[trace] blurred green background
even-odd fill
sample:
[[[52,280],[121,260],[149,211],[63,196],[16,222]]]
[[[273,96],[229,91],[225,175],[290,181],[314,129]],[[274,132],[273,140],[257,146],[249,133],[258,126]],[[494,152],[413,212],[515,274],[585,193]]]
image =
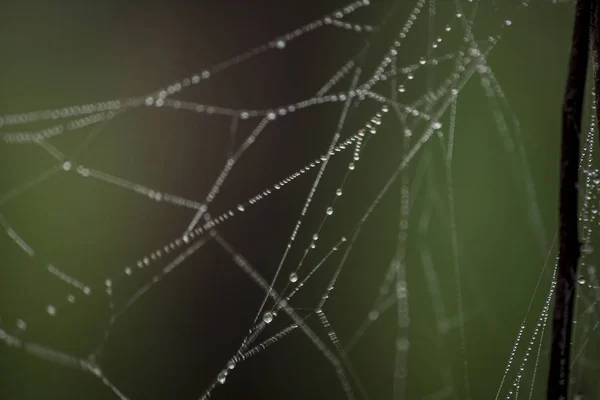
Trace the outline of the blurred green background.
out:
[[[523,338],[501,395],[507,395],[548,293],[555,251],[561,110],[573,16],[572,3],[460,2],[469,18],[478,6],[472,33],[483,50],[491,37],[503,37],[486,60],[505,97],[487,95],[484,72],[477,72],[458,95],[451,170],[444,159],[451,127],[450,108],[439,118],[443,128],[413,157],[405,171],[411,202],[405,251],[410,325],[399,333],[396,304],[379,313],[348,356],[370,400],[393,398],[397,339],[408,338],[410,343],[403,391],[397,399],[467,399],[465,363],[471,399],[495,398],[520,325],[531,303]],[[130,399],[199,398],[237,349],[251,327],[264,293],[213,240],[154,286],[120,316],[105,340],[103,336],[111,314],[103,286],[106,276],[122,276],[125,269],[182,233],[194,214],[193,210],[168,205],[101,181],[61,171],[11,199],[5,196],[58,163],[42,146],[0,143],[0,214],[36,252],[31,258],[5,232],[0,238],[0,329],[84,359],[102,344],[98,363],[110,381]],[[4,1],[1,8],[0,116],[144,95],[276,38],[346,5],[342,1],[259,1],[136,4],[123,2],[54,2]],[[357,59],[364,71],[360,83],[370,76],[398,35],[416,3],[424,7],[398,50],[397,69],[418,66],[411,81],[404,72],[373,87],[373,91],[406,106],[431,93],[452,73],[459,50],[467,52],[454,1],[374,1],[343,20],[382,28],[370,33],[326,26],[225,70],[173,97],[179,99],[240,110],[272,108],[310,98],[333,73],[369,42],[365,57]],[[249,136],[259,120],[152,107],[138,107],[114,118],[99,131],[93,126],[55,137],[49,142],[67,157],[78,152],[77,163],[151,188],[201,202],[227,161],[228,151]],[[330,143],[344,105],[339,102],[314,106],[282,117],[270,124],[236,165],[210,209],[212,216],[233,208],[321,156]],[[370,314],[396,250],[402,186],[399,178],[376,206],[359,235],[323,310],[344,347]],[[334,368],[299,329],[237,366],[212,394],[213,398],[268,399],[345,398]],[[392,108],[363,151],[303,267],[301,279],[362,217],[403,159],[406,139],[412,148],[430,125],[419,118],[398,118]],[[317,173],[314,168],[217,229],[269,282],[273,277]],[[0,399],[112,399],[116,395],[91,374],[63,367],[1,345]],[[352,149],[331,159],[274,289],[280,290],[302,257],[346,173]],[[572,386],[589,398],[599,398],[596,319],[589,312],[581,317],[573,348],[578,357]],[[343,256],[338,250],[290,304],[304,317],[316,306]],[[113,299],[118,308],[168,263],[167,256],[128,278],[115,279]],[[534,381],[533,399],[544,399],[548,357],[547,329],[534,382],[535,356],[530,356],[521,383],[521,398],[528,396]],[[370,98],[352,106],[341,133],[343,139],[355,134],[380,106]],[[73,289],[47,272],[50,263],[93,287],[90,297],[78,292],[74,305],[64,304]],[[451,219],[455,218],[466,353],[462,350]],[[1,134],[41,129],[54,125],[50,122],[1,127]],[[282,313],[260,337],[265,340],[292,322]],[[328,346],[328,333],[314,313],[305,321]],[[594,288],[582,284],[580,304],[594,303]],[[352,73],[335,85],[334,94],[349,90]],[[27,320],[27,331],[18,332],[17,319]],[[446,55],[451,59],[434,65],[430,58]],[[58,306],[55,317],[44,312],[49,304]],[[448,172],[452,178],[453,204],[449,201]],[[356,397],[365,397],[353,382]],[[404,82],[404,93],[392,87]],[[440,36],[439,49],[430,46]],[[232,122],[238,127],[232,140]]]

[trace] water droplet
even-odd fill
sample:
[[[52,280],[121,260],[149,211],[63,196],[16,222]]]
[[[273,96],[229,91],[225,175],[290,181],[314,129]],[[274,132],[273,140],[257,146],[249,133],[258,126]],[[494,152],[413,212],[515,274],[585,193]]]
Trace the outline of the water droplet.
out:
[[[236,364],[237,363],[233,360],[230,360],[227,365],[227,367],[229,370],[233,370],[235,368]]]
[[[245,211],[245,209],[244,205],[241,204],[237,206],[237,209],[241,212]]]
[[[317,233],[316,233],[314,234],[313,234],[312,238],[314,241],[318,240],[319,237]]]
[[[342,189],[338,189],[337,188],[336,193],[337,196],[341,196],[343,194]]]
[[[405,87],[402,85],[401,84],[398,88],[398,92],[402,93],[405,92]]]
[[[435,122],[432,124],[432,128],[435,130],[437,130],[441,129],[442,125],[440,122]]]
[[[65,161],[62,166],[62,167],[64,171],[68,171],[70,170],[72,166],[71,162],[67,161]]]
[[[426,60],[423,58],[421,58],[419,62],[419,64],[423,65],[426,64]]]
[[[334,208],[331,207],[327,208],[326,213],[328,215],[332,215],[333,213],[333,209]]]
[[[264,313],[263,317],[263,321],[268,324],[272,322],[273,320],[273,314],[270,312],[268,311]]]
[[[276,43],[277,48],[282,49],[286,47],[286,42],[283,40],[278,40]]]
[[[220,384],[224,384],[226,380],[227,376],[227,372],[226,370],[222,370],[218,375],[217,379]]]
[[[587,281],[585,277],[584,276],[580,276],[578,279],[578,283],[582,285],[586,284]]]
[[[376,310],[372,310],[369,314],[369,319],[372,321],[377,320],[379,316],[379,312]]]
[[[353,170],[355,169],[355,167],[354,163],[351,163],[348,165],[348,169]]]
[[[52,305],[48,305],[46,309],[47,313],[51,316],[55,316],[56,314],[56,308]]]
[[[26,322],[20,319],[19,318],[16,323],[18,329],[25,331],[27,329],[27,325]]]
[[[397,350],[402,351],[406,351],[409,349],[410,343],[408,339],[406,338],[399,338],[398,340],[397,338],[396,346]]]
[[[313,249],[317,248],[316,247],[316,245],[314,242],[310,244],[310,248]]]
[[[75,301],[75,296],[73,294],[69,294],[67,297],[68,302],[70,303],[74,303]]]
[[[297,282],[298,278],[298,275],[294,272],[292,272],[289,277],[289,281],[292,283],[293,283]]]
[[[505,26],[509,26],[512,25],[512,21],[510,19],[506,19],[504,22]]]

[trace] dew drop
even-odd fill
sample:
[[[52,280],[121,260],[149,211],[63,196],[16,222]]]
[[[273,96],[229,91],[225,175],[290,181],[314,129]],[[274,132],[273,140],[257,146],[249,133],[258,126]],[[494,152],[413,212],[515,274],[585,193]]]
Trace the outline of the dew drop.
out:
[[[47,313],[51,316],[55,316],[56,314],[56,308],[52,305],[48,305],[46,309]]]
[[[397,350],[402,351],[406,351],[409,349],[410,345],[410,343],[408,339],[406,338],[399,338],[396,342],[396,346]]]
[[[298,275],[294,272],[292,272],[289,277],[289,281],[292,283],[293,283],[297,282],[298,278]]]
[[[343,194],[342,189],[338,189],[337,188],[336,193],[337,196],[341,196]]]
[[[282,49],[286,47],[286,42],[283,40],[278,40],[276,43],[276,45],[278,49]]]
[[[273,314],[270,312],[268,311],[264,313],[263,317],[263,321],[267,324],[271,323],[273,320]]]
[[[512,21],[510,19],[506,19],[504,22],[505,26],[509,26],[512,25]]]
[[[235,368],[236,364],[237,363],[233,360],[230,360],[227,365],[227,367],[229,370],[233,370]]]
[[[75,296],[73,294],[69,294],[67,297],[68,302],[70,303],[74,303],[75,301]]]
[[[318,240],[319,237],[317,233],[316,233],[314,234],[313,234],[312,238],[314,241]]]
[[[421,58],[419,62],[419,64],[423,65],[426,64],[426,60],[423,58]]]
[[[70,170],[72,166],[71,162],[67,161],[65,161],[62,166],[62,167],[64,171],[68,171]]]
[[[578,283],[582,285],[586,284],[587,281],[585,277],[584,276],[580,276],[578,279]]]
[[[334,208],[331,207],[327,208],[326,213],[328,215],[332,215],[333,213],[333,209]]]
[[[245,211],[245,207],[241,204],[237,206],[237,209],[241,212]]]
[[[432,124],[432,128],[435,130],[437,130],[441,129],[442,125],[440,122],[435,122]]]
[[[354,163],[350,163],[348,166],[349,171],[350,170],[354,170],[355,168],[355,167]]]
[[[398,88],[398,92],[402,93],[405,92],[405,87],[402,85],[401,84]]]
[[[220,372],[217,378],[217,379],[220,384],[224,384],[226,380],[227,376],[227,372],[228,371],[224,370]]]

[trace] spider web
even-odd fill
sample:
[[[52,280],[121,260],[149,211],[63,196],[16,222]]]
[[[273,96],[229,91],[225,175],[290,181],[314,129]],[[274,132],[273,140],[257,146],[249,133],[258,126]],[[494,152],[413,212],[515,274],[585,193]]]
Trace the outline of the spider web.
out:
[[[264,20],[276,34],[267,38],[243,12],[258,10],[258,4],[222,17],[240,21],[236,45],[251,49],[222,56],[221,37],[191,41],[202,55],[181,65],[213,65],[192,73],[174,62],[183,49],[156,55],[148,70],[168,60],[162,74],[131,72],[128,84],[82,90],[81,104],[1,116],[3,175],[0,197],[2,280],[1,326],[4,398],[39,398],[50,393],[53,398],[282,398],[409,399],[543,398],[548,357],[548,318],[554,285],[555,213],[555,174],[541,173],[542,165],[556,171],[557,158],[544,143],[558,143],[558,135],[541,134],[537,124],[523,130],[523,118],[532,113],[529,102],[509,96],[496,71],[513,56],[514,42],[526,39],[532,15],[552,16],[563,24],[567,44],[570,6],[545,2],[486,3],[424,0],[400,2],[362,0],[336,6],[318,4],[270,5]],[[581,210],[583,247],[573,358],[573,387],[587,399],[599,395],[593,378],[598,365],[596,302],[600,299],[593,250],[600,178],[593,153],[597,130],[590,105],[589,128],[581,162],[584,179]],[[560,83],[546,96],[560,105]],[[66,104],[78,103],[66,94],[52,93]],[[549,128],[560,125],[545,114]],[[520,61],[510,60],[511,72]],[[531,67],[542,74],[543,64]]]

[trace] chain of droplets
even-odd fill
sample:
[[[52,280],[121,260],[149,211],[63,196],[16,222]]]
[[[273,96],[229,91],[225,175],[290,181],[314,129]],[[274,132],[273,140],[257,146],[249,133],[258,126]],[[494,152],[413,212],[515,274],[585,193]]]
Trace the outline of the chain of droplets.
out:
[[[339,356],[351,377],[361,394],[363,398],[368,399],[368,395],[349,359],[341,343],[330,322],[322,309],[318,308],[316,312],[319,321],[321,325],[325,330],[331,343],[332,343],[337,351]]]
[[[109,111],[107,112],[100,112],[67,122],[69,123],[57,125],[36,131],[8,132],[3,135],[4,141],[11,144],[22,144],[26,143],[39,142],[49,139],[67,132],[79,129],[108,120],[114,117],[114,111]]]
[[[186,234],[181,239],[177,239],[164,247],[166,253],[180,246],[182,242],[189,243],[190,238],[194,238],[194,234],[200,233],[205,230],[215,226],[214,221],[209,221],[200,229],[190,232],[189,238]],[[94,171],[87,168],[80,164],[77,168],[77,172],[84,177],[94,175],[94,177],[110,182],[111,179],[98,171]],[[164,195],[157,191],[148,190],[147,193],[153,199],[160,201],[164,198],[174,196]],[[176,92],[179,88],[176,86],[164,91],[159,92],[159,98],[166,98],[167,91],[171,94]],[[284,180],[274,187],[282,186],[306,171],[300,170],[300,172],[291,177]],[[270,193],[270,191],[266,191],[260,194],[249,201],[250,204],[253,204]],[[138,267],[142,267],[150,264],[149,258],[145,257],[137,262]],[[154,261],[161,257],[163,251],[157,250],[149,256]],[[224,214],[219,217],[217,223],[222,222],[231,216],[232,211]],[[56,315],[56,307],[48,304],[47,309],[48,314],[52,315]],[[70,170],[72,166],[69,161],[65,161],[61,167],[65,170]],[[132,271],[131,267],[126,267],[124,271],[126,275],[130,275]],[[340,79],[344,69],[338,73],[332,79]],[[73,303],[74,296],[69,293],[68,298],[70,303]],[[354,11],[355,8],[351,7],[343,11],[347,13]],[[207,79],[211,76],[205,71],[202,76]],[[65,274],[62,275],[68,278],[64,281],[73,281]],[[86,285],[86,293],[89,294],[90,290]],[[341,17],[338,10],[336,13],[338,17]],[[245,208],[241,204],[238,208]],[[116,183],[113,178],[111,183]],[[365,1],[363,5],[369,4]],[[315,164],[319,163],[318,159]],[[304,170],[309,169],[307,166]],[[24,322],[22,325],[27,326]],[[342,98],[345,96],[342,93]],[[339,148],[334,149],[339,151]]]
[[[391,77],[391,73],[386,71],[394,58],[398,53],[397,48],[401,47],[402,41],[407,35],[417,18],[426,2],[424,1],[419,1],[411,13],[408,20],[402,29],[392,47],[388,51],[382,62],[377,68],[371,79],[364,84],[361,88],[369,91],[377,82],[384,81]],[[424,57],[420,57],[419,64],[412,67],[408,67],[401,70],[401,73],[407,74],[405,82],[398,87],[398,92],[405,92],[405,84],[407,80],[411,80],[415,77],[411,74],[415,69],[428,63],[436,65],[441,61],[452,59],[456,55],[449,54],[436,58],[432,58],[428,60]],[[453,18],[447,23],[444,30],[444,35],[452,30],[452,25],[455,19],[460,19],[463,13],[457,12]],[[443,40],[443,36],[438,36],[431,44],[432,49],[438,49]]]
[[[271,323],[278,314],[282,307],[282,304],[278,304],[272,311],[268,311],[264,313],[262,318],[251,328],[234,355],[229,362],[227,366],[234,365],[244,359],[244,355],[248,352],[248,347],[257,340],[260,335],[267,325]],[[328,260],[331,255],[337,251],[342,244],[346,242],[346,238],[343,236],[315,266],[304,278],[304,279],[295,286],[291,293],[286,296],[279,295],[286,300],[284,304],[288,304],[292,298],[304,285],[321,266]],[[298,279],[291,276],[290,281],[294,284]],[[278,340],[283,337],[284,336],[278,336]]]
[[[231,245],[216,233],[215,239],[227,253],[229,253],[235,263],[266,293],[276,302],[305,334],[312,343],[331,364],[348,399],[355,399],[352,388],[344,371],[343,366],[339,359],[323,342],[319,337],[298,315],[289,305],[285,299],[282,299],[248,261],[231,246]],[[219,380],[215,380],[199,399],[203,400],[209,398],[218,381]],[[226,375],[228,372],[228,368],[224,369]]]
[[[24,124],[46,120],[53,120],[120,109],[124,106],[140,104],[145,99],[146,103],[155,98],[162,99],[179,92],[184,88],[199,83],[203,80],[209,79],[214,73],[220,72],[253,56],[271,49],[283,49],[288,42],[325,25],[337,26],[331,22],[338,20],[362,7],[370,4],[370,0],[359,0],[351,3],[341,8],[280,37],[214,66],[199,73],[167,85],[165,89],[160,89],[147,96],[135,97],[123,100],[113,100],[61,108],[40,110],[16,114],[0,115],[0,127],[13,125]],[[330,21],[329,25],[324,21]]]
[[[309,243],[305,250],[301,259],[295,270],[290,273],[287,285],[282,292],[282,296],[285,294],[289,285],[298,281],[298,273],[311,250],[316,248],[320,232],[328,218],[328,217],[332,215],[337,199],[342,196],[345,183],[352,171],[356,168],[356,164],[354,163],[360,161],[360,151],[365,133],[365,129],[359,129],[357,139],[355,142],[354,153],[351,162],[348,164],[348,168],[340,186],[336,189],[334,197],[328,206],[317,230],[313,234]],[[366,123],[366,127],[373,136],[377,132],[376,128],[372,127],[370,123]],[[372,121],[376,121],[376,125],[381,123],[381,113],[377,112]],[[383,106],[383,110],[388,110],[387,106]]]
[[[592,144],[594,139],[594,129],[595,125],[594,114],[592,111],[592,120],[587,134],[582,157],[580,159],[579,169],[584,171],[585,183],[586,191],[584,195],[584,201],[582,207],[582,217],[584,221],[583,237],[585,243],[586,233],[588,233],[588,227],[586,215],[587,205],[590,199],[589,188],[593,187],[592,178],[595,171],[591,170],[592,158],[592,152],[593,148]],[[506,377],[509,372],[522,335],[525,328],[525,321],[523,321],[518,332],[516,341],[511,351],[508,364],[505,369],[505,372],[496,396],[496,400],[499,395]],[[514,381],[513,385],[515,392],[516,396],[519,389],[520,381],[524,367],[524,363],[532,345],[531,341],[526,355]],[[537,334],[537,330],[540,326],[539,320],[533,335]],[[555,285],[555,281],[553,276],[551,294]],[[579,284],[585,283],[585,280],[579,277]],[[509,391],[506,397],[508,399],[513,393]],[[588,253],[584,250],[583,254],[584,256]],[[546,319],[544,319],[544,328],[546,323]],[[587,165],[583,165],[587,159]],[[535,370],[537,371],[537,359]],[[542,335],[544,333],[542,328]],[[533,382],[532,389],[533,391]]]
[[[593,251],[591,240],[593,221],[597,216],[598,212],[598,208],[590,205],[600,183],[600,177],[597,170],[593,168],[593,157],[596,121],[595,120],[596,111],[595,98],[595,92],[592,90],[592,105],[591,120],[584,145],[584,150],[587,162],[583,169],[583,173],[585,181],[585,190],[583,194],[583,199],[580,219],[583,225],[582,234],[582,265],[586,265],[585,260]]]
[[[271,118],[265,116],[258,124],[248,137],[234,154],[228,160],[216,179],[204,201],[204,207],[198,210],[188,226],[187,231],[192,231],[207,210],[208,205],[212,202],[219,192],[221,187],[238,160],[241,156],[255,141],[260,134],[270,122]],[[340,78],[340,74],[343,74],[346,69],[347,71],[347,63],[332,77],[318,93],[322,92],[323,88],[327,87],[328,84]]]
[[[91,114],[98,114],[111,111],[115,111],[127,106],[134,106],[140,104],[142,98],[132,98],[124,100],[114,100],[82,105],[52,109],[33,111],[24,113],[0,116],[0,127],[7,126],[25,124],[41,121],[62,119]],[[37,138],[39,134],[44,137],[50,137],[57,134],[55,131],[62,128],[54,128],[54,130],[49,130],[48,132],[42,131],[36,133],[24,132],[30,141],[32,136]],[[19,141],[19,136],[9,136],[11,141]],[[84,123],[83,119],[80,123],[75,123],[75,125]]]
[[[267,324],[271,323],[281,308],[278,304],[275,309],[267,311],[262,315],[262,319],[254,326],[250,330],[247,336],[243,339],[242,344],[238,350],[236,356],[229,361],[229,365],[233,365],[242,358],[241,356],[247,347],[255,341]],[[301,262],[294,272],[290,273],[288,285],[284,288],[283,295],[290,283],[293,284],[297,282],[299,277],[297,272],[307,254],[311,249],[315,249],[319,233],[318,231],[312,235],[312,240],[306,250]],[[377,112],[365,126],[371,134],[375,135],[377,131],[376,127],[381,125],[382,113],[387,113],[389,109],[388,105],[383,105],[380,112]],[[339,248],[336,244],[322,261],[317,264],[315,268],[307,275],[285,299],[288,302],[332,253]],[[363,128],[358,130],[358,134],[354,136],[356,144],[352,160],[357,161],[361,160],[359,155],[362,139],[365,134],[365,129]],[[321,226],[327,218],[333,214],[333,208],[331,204],[326,209]],[[335,195],[333,202],[343,194],[343,183],[340,188],[336,189]],[[355,170],[355,163],[351,161],[348,165],[348,172]],[[225,368],[221,373],[221,377],[225,379],[227,370]],[[346,242],[345,237],[341,239],[340,243]],[[326,157],[322,155],[321,160]]]
[[[204,80],[208,79],[215,74],[242,62],[252,57],[272,49],[284,50],[289,42],[305,34],[327,25],[326,21],[338,20],[352,13],[362,7],[370,5],[370,0],[359,0],[351,3],[339,9],[282,36],[263,44],[203,71],[202,72],[172,83],[164,89],[158,91],[157,95],[148,95],[145,102],[152,102],[159,99],[164,99],[168,96],[180,92],[183,88],[197,84]]]
[[[138,185],[130,184],[121,179],[109,176],[98,171],[88,169],[82,165],[78,165],[77,172],[84,177],[91,176],[114,184],[118,184],[125,187],[132,186],[131,188],[138,192],[144,194],[157,201],[163,200],[170,201],[176,204],[194,207],[199,207],[199,204],[187,204],[188,202],[175,196],[148,189],[142,191]],[[317,159],[316,161],[275,185],[276,190],[320,162]],[[381,123],[380,119],[381,114],[377,113],[370,123],[365,126],[371,133],[375,133],[375,129],[372,124],[377,125]],[[249,200],[249,204],[254,204],[261,199],[272,192],[268,189],[267,190]],[[172,250],[181,245],[181,240],[175,240],[164,248],[167,253]],[[217,217],[217,223],[222,222],[232,216],[232,211]],[[357,153],[360,146],[360,141],[363,133],[359,133],[358,137],[351,138],[359,141],[355,151],[354,159],[358,157]],[[161,257],[162,252],[159,250],[151,254],[150,259],[155,260]],[[145,265],[149,265],[149,260],[147,256],[143,260],[138,260],[138,267]],[[72,166],[70,161],[65,161],[62,166],[65,171],[70,170]],[[52,305],[48,305],[47,310],[50,315],[54,315],[57,309]],[[214,221],[209,221],[203,227],[204,230],[214,227]],[[410,112],[414,116],[418,116],[419,112],[407,106],[406,111]],[[73,279],[63,274],[67,283],[71,283]],[[344,143],[340,146],[336,147],[335,151],[339,151],[345,148]],[[131,274],[132,269],[128,267],[124,270],[127,275]],[[237,209],[242,212],[246,206],[239,204]],[[387,106],[383,105],[382,110],[387,113]],[[349,166],[350,171],[354,168],[354,165],[352,162]],[[69,294],[68,298],[73,302],[73,295]],[[340,94],[340,98],[344,100],[346,95]],[[194,231],[197,233],[202,233],[202,229]],[[341,195],[341,189],[339,189],[337,196]],[[352,90],[349,94],[353,95],[356,93]],[[195,232],[191,232],[192,239]],[[86,293],[90,288],[86,287]],[[186,241],[185,235],[182,240]],[[328,213],[330,212],[331,208],[329,208]]]
[[[354,241],[358,235],[361,225],[367,218],[394,181],[399,173],[412,158],[418,149],[428,140],[432,133],[440,129],[442,125],[438,122],[434,122],[424,134],[417,144],[410,152],[405,160],[401,164],[397,170],[388,181],[371,206],[359,222],[349,245],[340,266],[344,263]],[[448,83],[448,86],[453,86],[449,100],[444,104],[436,115],[435,121],[442,114],[450,103],[454,101],[474,71],[475,67],[470,68],[466,71],[463,65],[459,70],[464,73],[463,79],[459,79],[459,75],[455,74]],[[483,54],[484,58],[497,44],[500,38],[499,36],[489,41],[490,45]],[[390,305],[390,302],[385,302],[385,309]],[[393,276],[393,272],[389,270],[390,274],[390,281]],[[363,326],[361,330],[364,331],[368,321]],[[375,313],[371,313],[370,317],[376,315]],[[327,299],[325,295],[323,299]]]
[[[546,297],[545,302],[532,334],[516,376],[513,381],[512,386],[509,390],[504,400],[509,400],[513,394],[518,395],[522,375],[525,369],[525,365],[530,356],[539,333],[543,334],[544,333],[550,311],[550,306],[556,283],[556,275],[558,260],[556,260],[551,286]],[[515,354],[525,328],[525,323],[522,323],[519,329],[516,342],[511,351],[507,368],[509,370],[515,355]],[[532,387],[534,383],[532,382]]]
[[[298,272],[300,267],[304,261],[309,251],[316,248],[316,243],[319,236],[320,230],[328,218],[333,214],[334,210],[333,205],[336,201],[343,193],[343,186],[347,179],[349,173],[356,168],[356,164],[354,163],[360,161],[360,149],[365,132],[365,128],[360,128],[356,137],[356,144],[352,160],[348,165],[348,170],[344,178],[341,186],[336,190],[335,195],[331,203],[326,207],[325,214],[320,224],[319,228],[312,236],[312,240],[311,241],[305,250],[304,254],[297,268],[289,275],[288,282],[282,294],[286,291],[290,284],[295,283],[298,279]],[[381,125],[382,113],[387,113],[389,109],[388,105],[383,105],[378,113],[377,112],[365,126],[373,136],[377,131],[376,126]],[[286,249],[290,249],[292,243],[295,239],[297,229],[295,229],[291,236]],[[263,320],[272,318],[272,311],[267,311],[263,316]]]
[[[191,244],[196,237],[212,229],[233,217],[238,213],[244,212],[250,206],[254,205],[268,196],[320,164],[327,156],[323,155],[309,163],[299,170],[277,182],[271,187],[252,197],[248,200],[239,204],[235,209],[228,210],[212,220],[207,222],[193,231],[175,239],[162,247],[139,259],[135,263],[139,269],[149,266],[171,252],[185,245]],[[92,291],[91,287],[76,280],[52,265],[48,265],[48,271],[67,284],[82,291],[86,295],[90,295]],[[112,285],[114,281],[123,277],[133,275],[135,269],[127,265],[122,271],[120,275],[104,279],[103,286],[112,293]],[[362,139],[363,132],[361,131],[334,148],[330,155],[330,157],[348,148],[352,143]],[[55,316],[59,306],[50,303],[46,307],[46,313],[51,316]],[[80,165],[76,170],[84,178],[92,175],[90,170]],[[160,201],[163,197],[162,192],[150,191],[152,200]],[[63,306],[75,303],[76,298],[73,293],[69,293]],[[25,330],[28,324],[22,319],[18,319],[17,325],[20,330]],[[154,276],[152,281],[156,282],[157,276]],[[10,232],[14,231],[10,227]]]
[[[263,315],[263,321],[272,321],[273,317],[273,313],[269,311]],[[297,281],[298,277],[296,273],[292,273],[290,276],[290,280],[292,283]],[[437,122],[433,124],[433,129],[436,130],[441,128],[441,123]],[[309,248],[314,248],[316,239],[314,234],[313,236],[313,240],[309,246]],[[333,209],[329,207],[327,210],[327,214],[329,215],[333,214]],[[374,120],[373,122],[377,125],[381,123],[381,121]],[[329,296],[327,294],[322,297],[325,299]],[[265,325],[260,324],[256,327],[261,327]],[[387,106],[384,106],[384,108],[387,113]],[[349,166],[350,169],[352,169],[352,162]],[[369,130],[373,131],[372,125]],[[252,329],[250,333],[255,333]],[[318,240],[318,233],[316,237]]]
[[[222,115],[246,120],[250,118],[259,117],[265,117],[271,121],[286,115],[312,106],[346,101],[348,97],[353,98],[358,96],[361,101],[368,97],[379,101],[385,103],[389,101],[382,96],[366,90],[359,89],[357,90],[352,90],[347,93],[341,92],[336,94],[320,95],[288,105],[283,105],[267,109],[245,110],[241,110],[211,105],[201,104],[195,102],[167,99],[161,102],[152,103],[157,107],[167,107],[211,115]],[[420,116],[427,121],[428,116],[411,107],[399,105],[408,113],[415,112],[414,116]],[[414,72],[417,68],[410,70]]]
[[[386,79],[384,72],[397,54],[397,50],[395,48],[401,46],[401,41],[395,41],[388,51],[386,56],[377,68],[372,78],[364,85],[360,88],[370,87],[380,80]],[[399,35],[399,39],[404,39],[419,15],[422,8],[425,3],[424,1],[419,1],[412,10],[407,21]],[[357,236],[360,229],[357,229],[343,259],[336,272],[329,287],[333,288],[335,282],[348,255],[353,243]],[[435,122],[431,125],[430,130],[435,131],[439,130],[441,128],[441,124],[437,121],[438,117],[434,117]],[[327,291],[322,297],[319,307],[323,306],[329,296]],[[419,110],[411,110],[411,115],[416,116],[420,115]],[[370,214],[372,207],[367,212],[361,221]],[[379,196],[374,203],[374,205],[378,202]],[[415,78],[411,74],[410,79]]]

